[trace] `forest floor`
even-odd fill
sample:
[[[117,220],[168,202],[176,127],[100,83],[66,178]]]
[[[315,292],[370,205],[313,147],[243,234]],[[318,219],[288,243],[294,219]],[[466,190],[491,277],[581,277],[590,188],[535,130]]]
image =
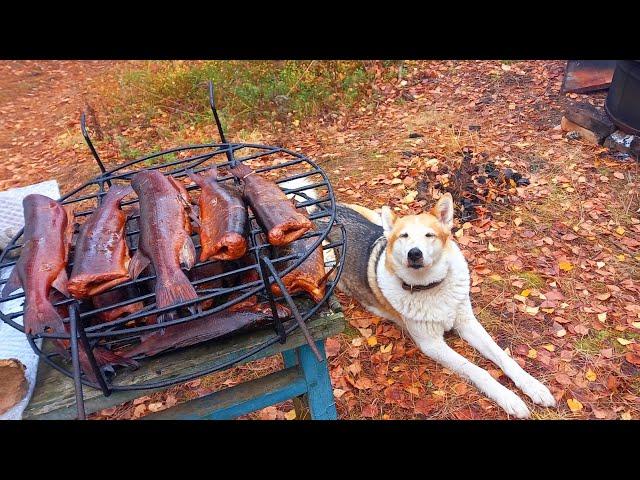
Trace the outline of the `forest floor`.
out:
[[[437,193],[433,185],[456,181],[452,172],[461,164],[463,148],[472,149],[474,166],[491,162],[500,172],[508,168],[531,180],[529,185],[496,185],[480,218],[458,223],[455,236],[468,260],[472,274],[472,302],[477,316],[496,340],[525,369],[548,386],[558,401],[558,408],[538,408],[526,400],[535,418],[640,419],[640,247],[638,163],[611,155],[607,150],[566,136],[558,127],[567,102],[578,100],[603,105],[605,95],[560,95],[565,61],[414,61],[405,63],[402,81],[377,71],[373,83],[377,101],[336,114],[314,116],[278,129],[264,127],[260,122],[243,129],[240,140],[280,145],[299,150],[319,163],[329,175],[340,200],[376,208],[388,203],[402,214],[428,209]],[[160,148],[218,138],[213,123],[159,131],[163,115],[147,127],[121,128],[116,134],[101,124],[107,111],[98,95],[117,79],[122,69],[133,68],[129,62],[13,61],[0,64],[0,190],[54,178],[65,192],[99,173],[79,131],[79,115],[87,101],[93,106],[92,130],[106,130],[94,143],[108,166],[123,162],[122,137],[130,151]],[[399,329],[364,310],[352,299],[338,293],[350,325],[346,332],[326,342],[334,393],[340,418],[415,419],[506,419],[506,414],[461,378],[425,357]],[[282,361],[276,357],[253,362],[100,412],[94,418],[134,418],[278,369]],[[501,371],[456,337],[448,337],[449,344],[511,389],[517,390]],[[244,418],[294,418],[292,402],[284,402]]]

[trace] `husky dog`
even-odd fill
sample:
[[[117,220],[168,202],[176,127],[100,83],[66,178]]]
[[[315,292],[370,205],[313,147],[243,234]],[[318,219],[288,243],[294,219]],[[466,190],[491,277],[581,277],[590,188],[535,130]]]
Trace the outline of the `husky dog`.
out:
[[[406,331],[424,354],[472,383],[510,415],[519,418],[527,418],[530,414],[528,407],[520,397],[502,385],[486,371],[471,362],[448,346],[444,339],[444,333],[452,329],[483,355],[494,363],[536,404],[550,408],[557,403],[547,387],[526,372],[498,346],[475,317],[470,300],[470,275],[466,260],[451,235],[453,220],[453,202],[450,194],[445,194],[430,211],[418,215],[396,216],[389,207],[383,207],[380,214],[359,205],[341,204],[337,205],[337,221],[346,228],[348,254],[344,256],[345,265],[337,288],[359,301],[370,312],[394,322]]]

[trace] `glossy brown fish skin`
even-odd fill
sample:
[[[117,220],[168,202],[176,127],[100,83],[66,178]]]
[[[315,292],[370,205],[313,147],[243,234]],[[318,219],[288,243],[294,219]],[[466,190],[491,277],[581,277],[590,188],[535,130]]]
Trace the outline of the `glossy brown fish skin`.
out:
[[[189,205],[189,199],[184,197],[186,191],[175,179],[165,177],[162,173],[155,171],[142,171],[133,177],[132,186],[139,198],[140,212],[140,231],[138,249],[130,262],[129,269],[132,278],[136,278],[149,263],[153,264],[156,276],[155,288],[157,308],[162,308],[198,298],[197,294],[181,268],[181,264],[190,269],[195,263],[195,248],[190,237],[191,227],[185,205]],[[163,321],[164,314],[157,318],[159,322]]]
[[[133,297],[139,296],[139,294],[134,286],[122,287],[93,296],[91,300],[95,308],[110,307],[118,303],[123,302]],[[113,321],[125,315],[136,313],[144,308],[143,302],[135,302],[119,307],[110,309],[96,314],[98,321],[97,323]]]
[[[292,200],[288,199],[282,190],[272,181],[265,178],[254,172],[247,166],[241,163],[231,169],[232,173],[243,181],[243,196],[267,233],[267,238],[270,244],[277,246],[284,246],[299,238],[314,225],[309,218],[295,207]]]
[[[67,285],[68,281],[65,268],[67,264],[69,247],[72,232],[71,223],[65,210],[59,203],[43,195],[32,194],[25,197],[23,201],[25,224],[23,236],[24,242],[21,255],[2,291],[3,298],[21,286],[25,291],[24,322],[25,333],[33,334],[43,333],[49,329],[54,333],[65,333],[65,327],[62,319],[51,302],[49,296],[53,288],[68,296]]]
[[[321,301],[325,294],[326,290],[325,284],[327,277],[324,266],[323,248],[320,244],[297,268],[286,274],[282,280],[289,293],[291,294],[303,291],[309,294],[312,299],[317,303]],[[312,237],[296,241],[286,247],[280,249],[279,255],[282,256],[305,253],[317,238]],[[283,270],[297,260],[292,260],[285,263],[279,270]],[[272,290],[276,294],[280,294],[280,288],[274,284]]]
[[[265,318],[264,314],[252,312],[221,312],[181,324],[165,327],[163,336],[157,331],[143,337],[140,344],[130,348],[118,351],[118,354],[128,358],[133,358],[141,355],[150,356],[169,349],[184,347],[216,338],[241,328]]]
[[[199,175],[188,172],[189,178],[199,186],[201,190],[199,202],[200,220],[200,234],[201,246],[200,261],[205,261],[210,259],[221,260],[233,260],[241,258],[247,252],[247,241],[245,237],[248,216],[246,208],[239,191],[232,186],[226,186],[218,183],[216,166],[203,174]]]
[[[120,207],[121,200],[133,190],[128,186],[113,186],[104,198],[102,203],[80,228],[80,233],[76,243],[73,268],[68,287],[69,291],[75,298],[82,299],[94,296],[122,283],[129,279],[128,268],[130,259],[129,252],[125,239],[125,231],[126,215]]]

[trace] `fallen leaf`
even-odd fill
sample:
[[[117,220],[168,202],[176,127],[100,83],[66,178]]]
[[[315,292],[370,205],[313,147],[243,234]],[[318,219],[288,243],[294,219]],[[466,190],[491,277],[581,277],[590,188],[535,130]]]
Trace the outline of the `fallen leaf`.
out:
[[[339,398],[343,396],[346,391],[342,389],[338,388],[333,389],[333,393],[334,397]]]
[[[292,409],[284,414],[285,419],[288,420],[292,420],[296,419],[297,415],[295,409]]]
[[[150,403],[148,406],[149,411],[153,412],[157,412],[166,409],[166,408],[162,402],[153,402],[155,403]]]
[[[537,358],[537,351],[534,349],[530,349],[527,354],[527,357],[533,359]]]
[[[583,404],[579,401],[576,399],[571,398],[567,400],[567,404],[572,412],[577,412],[582,410],[583,408]]]
[[[621,337],[617,337],[616,339],[618,342],[619,343],[624,346],[630,345],[630,344],[634,342]]]
[[[374,405],[370,404],[366,404],[363,408],[361,413],[363,417],[370,418],[372,418],[378,415],[378,407]]]
[[[368,338],[367,339],[367,344],[372,347],[378,344],[377,339],[375,335],[373,335]]]
[[[618,235],[622,236],[624,235],[626,231],[625,230],[622,226],[620,226],[616,228],[615,231]]]
[[[574,267],[570,262],[566,261],[560,261],[558,265],[559,269],[563,270],[564,271],[571,271]]]
[[[598,320],[603,323],[605,322],[607,317],[607,313],[605,312],[601,313],[600,312],[597,316]]]
[[[632,352],[628,352],[625,354],[625,358],[627,362],[640,366],[640,355],[636,354]]]
[[[326,339],[325,344],[326,356],[328,357],[332,357],[338,354],[338,353],[340,349],[340,343],[338,339],[336,338],[330,337]]]
[[[590,369],[589,368],[585,374],[585,378],[591,382],[595,381],[597,377],[594,371]]]

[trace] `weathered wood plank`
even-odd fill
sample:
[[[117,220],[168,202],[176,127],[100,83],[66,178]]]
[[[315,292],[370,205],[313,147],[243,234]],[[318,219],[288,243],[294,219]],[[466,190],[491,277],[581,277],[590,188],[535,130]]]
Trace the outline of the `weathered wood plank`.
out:
[[[254,348],[273,335],[272,330],[262,330],[232,337],[221,341],[214,341],[156,357],[153,361],[145,361],[136,371],[121,370],[115,380],[118,385],[135,385],[145,382],[157,380],[160,375],[163,379],[174,378],[193,373],[231,360]],[[76,415],[73,381],[41,362],[35,391],[30,403],[22,418],[73,419]],[[332,297],[329,309],[307,323],[314,338],[318,340],[340,333],[344,328],[344,319],[339,302]],[[87,414],[134,399],[142,395],[141,390],[115,392],[105,398],[99,390],[84,387],[85,406]],[[272,355],[300,346],[306,343],[300,331],[296,331],[284,344],[276,343],[255,355],[246,359],[242,363]],[[144,390],[145,394],[164,388]]]
[[[142,420],[190,420],[205,419],[218,420],[231,419],[266,407],[302,394],[308,389],[306,382],[298,367],[293,367],[275,372],[260,378],[218,391],[202,397],[180,404],[163,411],[146,415]]]

